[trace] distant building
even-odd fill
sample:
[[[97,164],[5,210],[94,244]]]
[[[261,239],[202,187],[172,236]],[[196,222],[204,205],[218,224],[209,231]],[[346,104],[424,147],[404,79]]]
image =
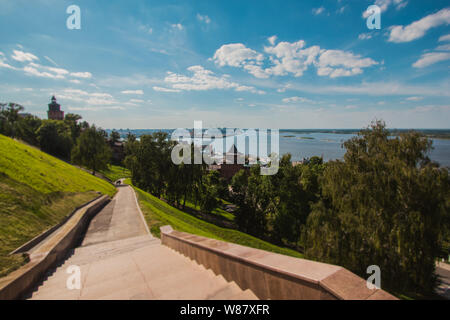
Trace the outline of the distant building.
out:
[[[51,103],[47,106],[49,107],[48,114],[48,119],[51,120],[64,120],[64,111],[61,111],[61,107],[60,104],[57,103],[55,96],[53,96],[51,100]]]
[[[219,171],[220,175],[226,180],[231,180],[234,175],[241,170],[246,168],[244,165],[245,159],[244,155],[238,151],[235,145],[233,145],[228,152],[223,154],[224,158],[222,164],[214,165],[210,165],[209,168],[210,170]]]

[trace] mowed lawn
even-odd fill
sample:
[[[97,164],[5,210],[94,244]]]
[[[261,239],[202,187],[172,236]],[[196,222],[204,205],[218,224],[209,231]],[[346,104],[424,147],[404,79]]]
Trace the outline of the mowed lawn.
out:
[[[138,188],[134,187],[137,192],[140,206],[144,214],[146,220],[153,235],[160,237],[160,227],[166,225],[170,225],[176,230],[238,244],[264,250],[295,257],[302,258],[302,254],[296,251],[287,248],[283,248],[272,244],[239,231],[230,229],[222,228],[210,223],[204,221],[175,208],[165,202]]]
[[[42,152],[35,148],[1,135],[0,137],[0,277],[4,276],[22,265],[25,261],[25,257],[21,255],[9,256],[10,252],[59,222],[76,208],[84,203],[97,197],[99,192],[113,196],[116,191],[112,185],[101,179],[95,177],[67,163]]]

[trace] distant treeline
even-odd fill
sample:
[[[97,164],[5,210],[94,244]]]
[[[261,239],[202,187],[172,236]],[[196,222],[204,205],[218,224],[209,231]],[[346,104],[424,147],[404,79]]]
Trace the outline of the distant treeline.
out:
[[[240,170],[228,184],[214,171],[209,171],[205,165],[173,165],[170,155],[174,142],[168,140],[168,132],[155,132],[150,135],[142,135],[139,142],[133,134],[128,137],[126,145],[126,166],[131,170],[133,184],[177,206],[183,206],[187,200],[196,202],[206,214],[215,207],[217,199],[223,198],[237,205],[235,221],[240,230],[273,243],[292,247],[304,253],[307,258],[343,266],[365,278],[368,266],[377,265],[381,268],[382,288],[398,293],[418,294],[432,296],[437,283],[435,268],[436,259],[448,256],[448,242],[450,238],[450,181],[447,169],[441,168],[426,156],[433,143],[421,133],[412,131],[401,132],[393,139],[383,122],[376,122],[343,144],[347,152],[343,159],[324,163],[320,157],[314,157],[304,164],[293,166],[289,154],[281,157],[279,173],[272,176],[261,176],[259,165],[254,165],[248,170]],[[191,145],[191,153],[199,152]]]

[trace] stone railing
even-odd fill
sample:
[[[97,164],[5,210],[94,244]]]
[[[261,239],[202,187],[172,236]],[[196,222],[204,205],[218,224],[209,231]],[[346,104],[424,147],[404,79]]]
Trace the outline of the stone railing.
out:
[[[261,299],[286,300],[335,300],[339,299],[346,300],[395,300],[395,297],[380,289],[368,289],[365,280],[361,278],[344,268],[338,266],[296,258],[225,242],[176,231],[169,226],[161,227],[161,240],[163,244],[186,256],[207,268],[212,270],[216,274],[221,275],[228,281],[233,281],[244,290],[250,289]]]

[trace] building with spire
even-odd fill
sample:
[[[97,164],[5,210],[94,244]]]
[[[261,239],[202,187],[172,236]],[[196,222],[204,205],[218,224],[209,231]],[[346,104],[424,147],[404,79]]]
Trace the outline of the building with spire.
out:
[[[51,120],[64,120],[64,111],[61,111],[61,107],[60,104],[57,103],[55,96],[53,96],[50,104],[48,104],[49,109],[47,113],[48,113],[48,119]]]

